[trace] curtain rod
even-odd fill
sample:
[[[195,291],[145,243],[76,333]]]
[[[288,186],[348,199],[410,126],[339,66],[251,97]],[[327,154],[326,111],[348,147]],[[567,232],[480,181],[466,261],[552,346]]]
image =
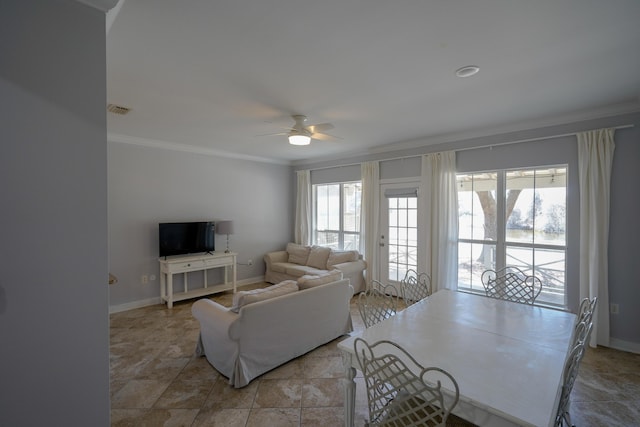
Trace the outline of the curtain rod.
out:
[[[589,130],[581,131],[537,137],[517,140],[505,142],[468,147],[451,150],[457,152],[484,148],[490,148],[496,146],[508,145],[528,142],[539,141],[543,140],[577,135],[579,133],[592,131],[598,129],[591,129]],[[360,165],[365,162],[354,162],[345,164],[321,167],[310,169],[308,170],[320,170]],[[428,154],[433,154],[433,152],[429,152],[427,153],[387,158],[377,161],[385,161],[400,160],[410,158],[419,157]],[[622,125],[602,128],[603,129],[612,129],[617,130],[629,128],[633,128],[635,124]],[[305,170],[303,168],[296,170]]]
[[[517,140],[506,142],[491,144],[484,145],[480,146],[468,147],[455,150],[453,151],[463,151],[475,149],[506,145],[529,142],[538,141],[555,138],[559,138],[571,136],[575,136],[579,133],[588,132],[599,129],[591,129],[589,130],[574,132],[538,137]],[[633,128],[635,124],[628,124],[619,126],[600,128],[603,129],[611,129],[616,130],[628,128]]]

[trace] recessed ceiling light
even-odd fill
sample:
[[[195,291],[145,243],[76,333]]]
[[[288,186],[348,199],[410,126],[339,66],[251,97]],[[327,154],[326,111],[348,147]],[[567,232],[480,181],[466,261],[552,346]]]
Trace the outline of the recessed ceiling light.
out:
[[[477,66],[473,65],[469,65],[460,68],[455,71],[456,76],[463,78],[472,76],[478,73],[480,68]]]

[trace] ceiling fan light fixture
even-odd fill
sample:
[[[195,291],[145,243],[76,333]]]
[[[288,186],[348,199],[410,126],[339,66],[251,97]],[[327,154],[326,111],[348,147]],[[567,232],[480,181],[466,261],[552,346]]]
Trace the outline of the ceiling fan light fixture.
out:
[[[472,76],[478,73],[480,68],[477,66],[473,65],[469,65],[460,68],[455,71],[455,73],[457,77],[464,78]]]
[[[288,136],[289,142],[292,145],[309,145],[311,140],[310,136],[301,134],[291,134]]]

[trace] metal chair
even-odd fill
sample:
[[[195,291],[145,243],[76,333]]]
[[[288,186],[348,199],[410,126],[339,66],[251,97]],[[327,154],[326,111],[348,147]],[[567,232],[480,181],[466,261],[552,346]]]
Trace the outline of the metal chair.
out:
[[[563,384],[557,412],[555,420],[555,427],[562,427],[565,425],[575,427],[571,422],[569,411],[570,403],[570,396],[577,376],[580,363],[584,355],[585,349],[585,345],[590,335],[593,323],[579,322],[576,327],[576,331],[574,337],[573,348],[566,360],[563,375]]]
[[[459,389],[456,381],[448,372],[436,367],[424,368],[409,354],[397,344],[386,340],[370,345],[363,339],[357,338],[354,343],[355,353],[365,379],[369,413],[369,426],[401,427],[416,426],[445,426],[452,409],[457,404],[459,397]],[[442,389],[443,380],[448,391],[446,399]]]
[[[493,298],[528,304],[533,304],[540,293],[542,288],[542,283],[540,279],[532,275],[526,275],[523,271],[516,267],[506,267],[497,271],[493,270],[487,270],[483,272],[481,279],[486,295]]]
[[[592,298],[594,299],[585,298],[582,300],[579,308],[577,321],[576,324],[578,324],[583,321],[587,323],[591,321],[597,304],[597,297]]]
[[[593,317],[597,303],[597,297],[592,298],[594,299],[584,298],[581,302],[575,327],[574,336],[574,345],[581,340],[588,342],[593,324]],[[586,336],[581,337],[585,332],[586,328]]]
[[[407,306],[411,305],[429,296],[432,292],[431,279],[429,275],[425,273],[417,273],[415,270],[409,269],[404,278],[400,281],[402,298]]]
[[[360,313],[366,328],[368,328],[377,323],[396,314],[397,310],[396,298],[397,290],[391,285],[384,285],[377,280],[373,280],[370,288],[365,291],[360,293],[358,297],[357,304]]]
[[[590,319],[589,321],[578,322],[575,327],[573,339],[571,345],[573,346],[577,345],[581,343],[585,344],[588,343],[591,334],[593,323]]]

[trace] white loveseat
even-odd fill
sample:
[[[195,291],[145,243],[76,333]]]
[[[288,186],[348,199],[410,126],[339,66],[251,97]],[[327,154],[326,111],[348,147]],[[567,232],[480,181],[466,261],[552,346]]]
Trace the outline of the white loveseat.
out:
[[[237,292],[234,296],[234,305],[229,309],[209,299],[197,300],[192,307],[192,313],[200,324],[200,334],[196,350],[197,356],[205,355],[210,364],[219,372],[228,378],[230,384],[237,388],[245,386],[254,378],[286,362],[353,330],[349,306],[353,291],[347,279],[321,284],[299,290],[296,281],[288,281],[260,290]]]
[[[292,243],[287,243],[286,250],[267,253],[264,258],[266,268],[265,273],[265,281],[271,283],[278,283],[285,280],[299,280],[304,276],[323,276],[335,269],[339,270],[345,279],[349,279],[355,293],[360,293],[366,289],[364,274],[367,264],[361,257],[358,251],[338,251],[326,247],[314,246],[305,246]]]

